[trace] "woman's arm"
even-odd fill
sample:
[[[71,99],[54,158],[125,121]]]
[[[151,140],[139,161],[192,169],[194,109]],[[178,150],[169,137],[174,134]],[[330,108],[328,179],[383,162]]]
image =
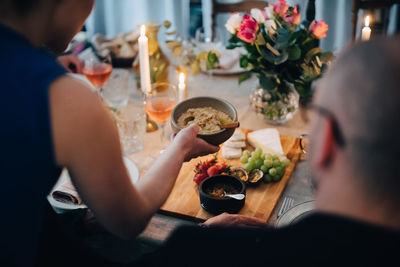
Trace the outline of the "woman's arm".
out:
[[[63,77],[53,83],[50,90],[50,103],[53,138],[57,163],[68,168],[73,182],[84,201],[93,211],[99,221],[107,228],[116,234],[126,237],[136,236],[143,230],[152,216],[157,211],[167,198],[174,184],[183,162],[197,155],[215,152],[219,149],[196,137],[198,129],[194,127],[188,128],[180,132],[176,137],[173,143],[160,157],[144,177],[140,179],[136,186],[133,186],[123,162],[122,155],[117,129],[97,94],[93,92],[81,82],[69,77]]]

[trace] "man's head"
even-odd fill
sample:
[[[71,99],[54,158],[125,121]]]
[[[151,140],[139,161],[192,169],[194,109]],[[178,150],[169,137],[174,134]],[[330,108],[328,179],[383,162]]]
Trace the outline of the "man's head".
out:
[[[29,39],[30,35],[36,38],[40,34],[39,38],[42,43],[57,53],[63,52],[73,37],[82,27],[86,19],[90,13],[94,4],[94,0],[0,0],[0,21],[9,25],[23,32]]]
[[[326,109],[329,113],[316,112],[312,124],[310,157],[313,170],[317,178],[317,183],[321,185],[326,182],[325,178],[334,173],[342,175],[356,185],[365,199],[391,206],[400,206],[400,161],[397,153],[400,149],[400,38],[395,39],[382,39],[359,43],[343,52],[336,60],[319,84],[314,105]],[[337,131],[342,134],[345,144],[340,144]]]

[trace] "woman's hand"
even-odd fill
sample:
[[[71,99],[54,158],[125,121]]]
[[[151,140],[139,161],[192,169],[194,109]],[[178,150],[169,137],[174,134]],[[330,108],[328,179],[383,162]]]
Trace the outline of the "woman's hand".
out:
[[[208,143],[202,139],[197,137],[197,133],[199,132],[199,126],[195,124],[185,128],[178,133],[174,139],[173,144],[174,146],[178,146],[184,154],[184,161],[188,161],[194,157],[206,155],[217,152],[220,148],[218,146],[214,146]]]
[[[205,223],[204,221],[203,225],[210,226],[223,226],[230,227],[228,226],[250,227],[266,227],[267,225],[265,222],[257,218],[240,215],[234,214],[223,213],[215,217],[208,219]]]
[[[74,54],[71,54],[67,55],[58,56],[57,59],[57,60],[68,72],[82,74],[83,66],[83,62],[80,61],[77,56],[73,55]]]

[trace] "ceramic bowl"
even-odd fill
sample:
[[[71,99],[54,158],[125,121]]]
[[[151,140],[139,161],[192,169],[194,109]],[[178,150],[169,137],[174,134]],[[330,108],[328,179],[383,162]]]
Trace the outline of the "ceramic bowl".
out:
[[[222,111],[229,115],[235,123],[238,119],[237,112],[234,106],[226,100],[214,97],[208,97],[204,96],[202,97],[196,97],[187,99],[177,104],[173,110],[171,114],[171,125],[172,129],[175,133],[179,132],[182,128],[178,126],[177,121],[181,114],[188,110],[190,108],[211,107],[218,110]],[[217,133],[209,134],[198,134],[198,136],[213,145],[219,145],[229,139],[233,134],[236,128],[229,128],[221,131]]]
[[[246,195],[246,186],[240,179],[230,175],[216,175],[218,176],[213,176],[206,179],[200,183],[199,188],[200,205],[201,205],[203,209],[212,214],[216,215],[224,212],[233,213],[237,213],[244,205],[246,197],[241,200],[236,199],[227,197],[224,198],[214,197],[209,194],[209,191],[213,189],[217,185],[226,185],[235,188],[236,193],[240,193]]]

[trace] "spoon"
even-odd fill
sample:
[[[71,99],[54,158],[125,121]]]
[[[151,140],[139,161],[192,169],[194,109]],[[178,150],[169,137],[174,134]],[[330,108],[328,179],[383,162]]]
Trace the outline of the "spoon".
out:
[[[224,196],[227,197],[233,198],[237,200],[241,200],[244,199],[245,195],[243,194],[229,194],[225,192],[224,191]]]
[[[235,122],[221,125],[220,128],[224,129],[227,128],[235,128],[239,127],[240,124],[239,121],[237,121]]]

